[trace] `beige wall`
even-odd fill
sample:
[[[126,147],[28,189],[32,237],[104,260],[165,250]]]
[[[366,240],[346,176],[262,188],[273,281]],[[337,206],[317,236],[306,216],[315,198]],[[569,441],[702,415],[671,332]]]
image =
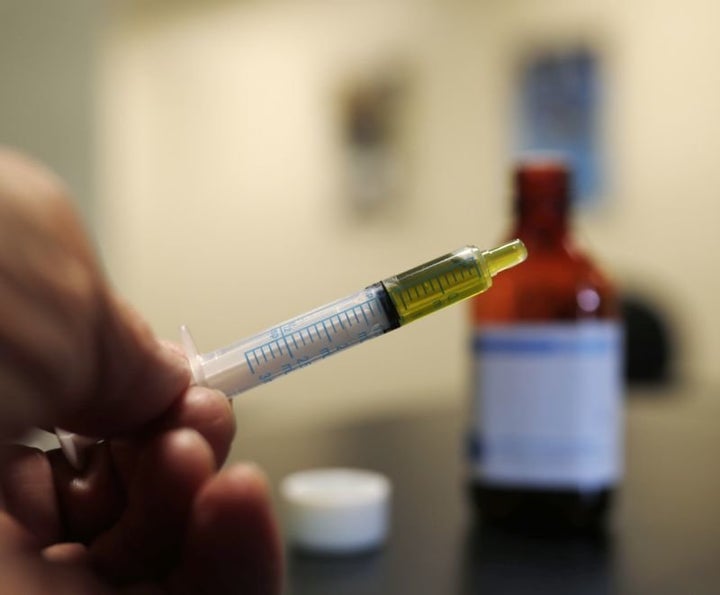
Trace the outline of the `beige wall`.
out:
[[[720,316],[713,302],[719,288],[717,270],[720,133],[720,43],[713,27],[720,22],[715,0],[610,2],[573,0],[457,2],[378,0],[362,2],[217,2],[208,7],[173,12],[172,3],[158,3],[151,13],[143,3],[119,3],[109,22],[102,59],[99,111],[100,177],[99,233],[110,271],[120,289],[148,316],[160,334],[173,337],[180,322],[189,323],[202,350],[212,349],[465,243],[489,246],[505,232],[512,67],[528,44],[591,42],[605,55],[608,94],[607,145],[614,180],[599,209],[580,215],[581,236],[625,285],[655,291],[683,326],[683,370],[690,379],[720,381],[714,354],[720,353]],[[277,423],[297,415],[346,415],[369,409],[423,406],[463,393],[467,374],[465,309],[459,306],[250,393],[236,405]],[[364,221],[349,217],[343,204],[336,94],[347,77],[369,74],[388,60],[405,65],[411,74],[405,137],[409,183],[402,201],[389,205],[386,218]]]
[[[4,0],[0,5],[0,144],[17,147],[37,157],[61,174],[71,187],[84,214],[91,220],[94,194],[94,152],[95,98],[93,92],[95,81],[96,36],[100,18],[100,4],[94,0],[68,0],[61,2],[40,2],[36,0]]]

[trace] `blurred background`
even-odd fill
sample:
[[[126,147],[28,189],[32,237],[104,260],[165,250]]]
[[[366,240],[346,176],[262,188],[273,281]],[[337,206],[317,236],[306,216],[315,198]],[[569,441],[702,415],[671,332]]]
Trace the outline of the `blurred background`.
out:
[[[523,77],[533,56],[554,56],[581,51],[593,59],[593,160],[598,180],[576,211],[577,234],[627,296],[640,296],[659,311],[673,330],[676,378],[710,387],[720,384],[720,314],[715,301],[720,289],[715,258],[719,253],[720,133],[719,4],[713,0],[635,0],[631,3],[605,0],[372,0],[340,2],[317,0],[140,0],[43,2],[38,0],[3,0],[0,9],[0,140],[35,155],[59,172],[72,187],[116,287],[147,317],[159,335],[175,339],[180,323],[189,324],[202,351],[210,350],[470,242],[488,248],[504,237],[510,221],[509,174],[516,149]],[[426,407],[464,395],[469,379],[468,310],[456,307],[236,399],[235,409],[255,424],[289,425],[305,417],[333,418]]]

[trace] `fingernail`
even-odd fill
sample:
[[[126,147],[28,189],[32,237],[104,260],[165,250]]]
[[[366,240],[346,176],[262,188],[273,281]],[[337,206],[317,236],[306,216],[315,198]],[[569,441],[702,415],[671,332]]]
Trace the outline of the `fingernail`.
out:
[[[262,468],[256,463],[252,461],[243,461],[233,466],[233,471],[236,476],[240,476],[241,480],[251,479],[249,480],[256,483],[259,482],[263,489],[268,490],[268,477]]]

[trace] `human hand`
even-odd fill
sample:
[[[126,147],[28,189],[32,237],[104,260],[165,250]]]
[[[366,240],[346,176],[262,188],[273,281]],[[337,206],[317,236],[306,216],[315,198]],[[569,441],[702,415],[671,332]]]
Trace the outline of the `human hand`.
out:
[[[116,297],[106,283],[88,241],[61,183],[42,167],[9,150],[0,151],[0,440],[12,439],[33,426],[60,427],[83,434],[111,438],[86,453],[90,458],[82,474],[71,468],[57,450],[46,454],[21,446],[0,446],[0,489],[5,501],[0,517],[0,593],[237,593],[275,593],[279,582],[278,543],[263,479],[253,467],[233,466],[217,472],[227,454],[234,427],[228,403],[221,394],[197,387],[188,389],[190,376],[186,359],[176,349],[157,341],[143,321]]]
[[[280,592],[280,549],[264,480],[254,466],[236,465],[217,472],[229,449],[235,426],[228,400],[219,392],[194,386],[185,392],[166,414],[132,437],[106,441],[94,446],[83,474],[70,467],[58,450],[46,453],[24,446],[6,446],[1,454],[0,488],[5,498],[5,512],[0,512],[0,593],[47,593],[81,595],[86,593],[271,594]]]

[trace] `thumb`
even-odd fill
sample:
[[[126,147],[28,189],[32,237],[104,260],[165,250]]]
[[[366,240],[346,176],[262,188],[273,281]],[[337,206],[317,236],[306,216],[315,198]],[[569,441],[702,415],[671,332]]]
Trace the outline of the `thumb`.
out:
[[[57,426],[86,435],[108,437],[133,431],[161,414],[189,387],[191,376],[188,361],[178,346],[168,342],[159,341],[153,334],[148,326],[132,308],[115,295],[108,293],[103,313],[99,318],[97,334],[95,374],[87,392],[82,398],[74,401],[61,414]]]

